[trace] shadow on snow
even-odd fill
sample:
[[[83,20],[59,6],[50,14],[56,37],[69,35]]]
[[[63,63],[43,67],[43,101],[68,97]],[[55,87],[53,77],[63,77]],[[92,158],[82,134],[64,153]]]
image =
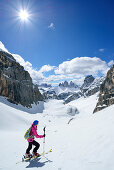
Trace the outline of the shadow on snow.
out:
[[[29,160],[29,165],[25,168],[30,168],[39,167],[43,167],[46,163],[51,162],[53,161],[51,161],[47,158],[45,157],[47,160],[44,162],[40,162],[38,161],[42,158],[36,158],[30,161]]]

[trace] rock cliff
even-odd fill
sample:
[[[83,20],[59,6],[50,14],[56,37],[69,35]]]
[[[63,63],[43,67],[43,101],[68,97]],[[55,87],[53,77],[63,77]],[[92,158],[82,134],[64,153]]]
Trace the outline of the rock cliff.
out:
[[[83,94],[88,90],[90,85],[91,85],[95,78],[91,75],[89,75],[85,77],[84,82],[80,89],[81,89],[81,90]]]
[[[107,73],[106,79],[104,81],[101,85],[100,88],[100,92],[98,102],[96,106],[96,108],[95,108],[93,113],[94,113],[103,109],[113,104],[114,104],[114,64],[113,66]]]
[[[27,107],[31,107],[31,104],[36,103],[37,105],[38,101],[43,101],[43,98],[40,92],[39,91],[38,86],[33,84],[30,75],[27,71],[25,71],[23,66],[22,66],[18,63],[16,61],[12,55],[6,52],[2,51],[0,51],[0,95],[3,96],[7,97],[9,101],[16,104],[20,104]]]

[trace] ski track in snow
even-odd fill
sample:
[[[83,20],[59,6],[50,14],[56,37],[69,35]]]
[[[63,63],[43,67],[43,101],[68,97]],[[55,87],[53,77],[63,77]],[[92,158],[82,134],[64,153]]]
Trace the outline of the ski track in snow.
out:
[[[92,114],[93,111],[97,102],[97,95],[94,95],[88,98],[81,98],[77,100],[73,101],[68,104],[77,107],[80,113],[75,115],[76,116],[71,116],[66,113],[66,105],[63,104],[63,101],[54,100],[50,100],[44,104],[44,109],[43,113],[31,114],[15,108],[2,102],[3,97],[0,101],[0,140],[1,144],[0,153],[0,170],[24,170],[29,167],[32,170],[38,168],[42,170],[97,170],[114,170],[114,160],[113,162],[114,154],[114,131],[113,133],[114,125],[114,105],[111,106],[99,112]],[[28,144],[24,138],[24,134],[31,124],[37,118],[40,122],[38,128],[38,134],[43,134],[43,128],[46,124],[46,136],[45,151],[49,150],[51,147],[53,151],[43,157],[33,160],[29,162],[25,162],[17,164],[15,163],[21,160],[23,153],[24,155]],[[36,139],[40,144],[39,154],[43,149],[43,139]],[[71,118],[73,118],[69,124],[68,123]]]

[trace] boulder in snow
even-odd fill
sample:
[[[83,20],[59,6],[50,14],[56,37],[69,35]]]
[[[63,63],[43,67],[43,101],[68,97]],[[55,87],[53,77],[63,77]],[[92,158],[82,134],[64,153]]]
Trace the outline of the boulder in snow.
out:
[[[79,114],[79,112],[77,108],[73,106],[69,106],[71,105],[67,106],[67,114],[71,115],[72,116],[76,116],[74,115]]]

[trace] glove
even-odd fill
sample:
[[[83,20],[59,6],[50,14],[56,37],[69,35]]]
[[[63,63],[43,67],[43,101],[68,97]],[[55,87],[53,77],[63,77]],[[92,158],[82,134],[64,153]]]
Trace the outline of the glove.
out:
[[[45,137],[47,135],[44,134],[43,136]]]

